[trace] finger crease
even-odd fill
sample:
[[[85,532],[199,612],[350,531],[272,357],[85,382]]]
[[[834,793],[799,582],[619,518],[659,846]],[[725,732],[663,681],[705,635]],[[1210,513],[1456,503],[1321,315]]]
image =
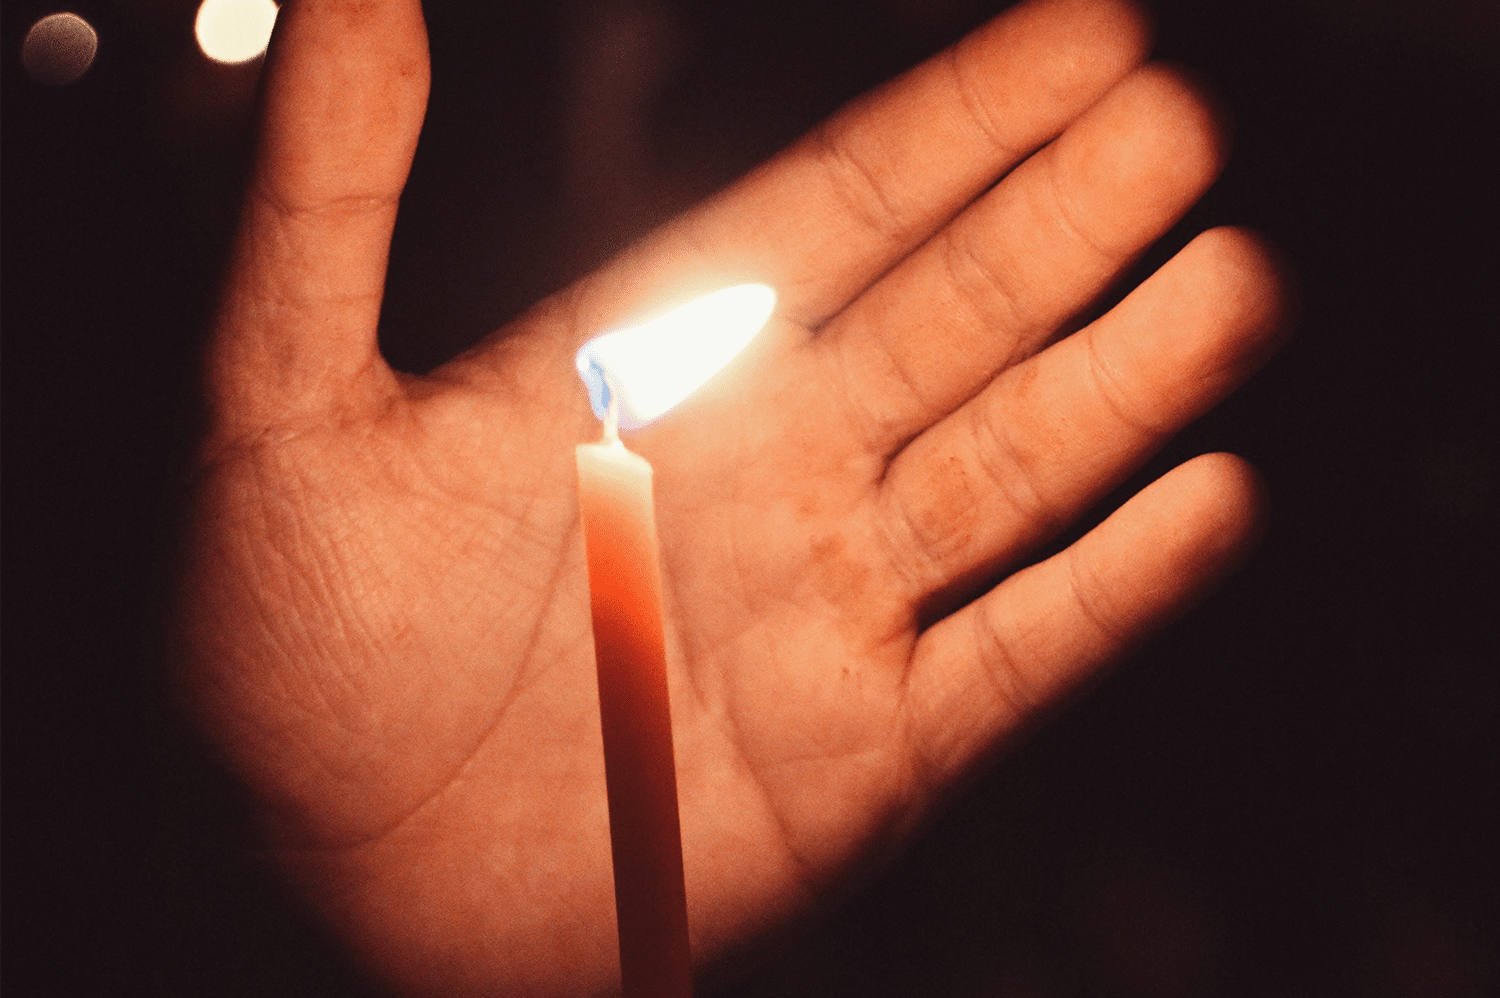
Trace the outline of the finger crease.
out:
[[[263,183],[251,187],[251,196],[265,203],[276,213],[287,219],[297,219],[342,214],[361,214],[379,210],[392,210],[400,203],[398,197],[388,195],[356,194],[339,195],[296,204]]]
[[[917,410],[918,418],[912,418],[903,405],[891,405],[884,392],[867,392],[854,393],[862,423],[866,428],[866,438],[869,445],[882,453],[888,459],[905,446],[916,432],[911,426],[928,422],[935,415],[933,407],[924,396],[909,367],[898,359],[887,337],[881,336],[874,344],[894,375],[894,382],[885,382],[890,390],[899,390],[911,406]],[[890,418],[881,419],[880,411],[893,413]]]
[[[817,130],[816,137],[819,159],[825,164],[834,192],[855,215],[866,229],[888,243],[900,243],[910,228],[904,214],[890,197],[885,185],[881,184],[868,165],[835,136],[831,129],[825,127]]]
[[[1089,234],[1078,218],[1078,212],[1072,201],[1067,195],[1057,177],[1057,166],[1056,155],[1048,156],[1049,189],[1059,224],[1069,236],[1107,262],[1113,264],[1125,258],[1126,254],[1112,250]]]
[[[1022,680],[1021,670],[1006,640],[999,631],[990,613],[981,610],[973,614],[976,646],[997,699],[1016,721],[1029,716],[1039,707],[1039,696]]]
[[[953,285],[978,324],[988,333],[1005,326],[1002,315],[1009,320],[1009,325],[1015,333],[1027,333],[1036,323],[1028,319],[1020,305],[1020,300],[1012,285],[991,262],[974,249],[970,242],[959,234],[960,229],[950,229],[943,234],[944,264]],[[1004,358],[997,366],[1002,367],[1009,361]],[[1023,335],[1016,338],[1021,342],[1028,338]]]
[[[1098,593],[1102,589],[1096,578],[1091,586],[1085,584],[1080,575],[1080,560],[1075,550],[1071,550],[1068,559],[1068,580],[1071,597],[1081,614],[1110,645],[1116,648],[1125,645],[1127,636],[1123,628],[1114,622],[1098,607],[1098,598],[1087,593]]]
[[[1105,360],[1099,349],[1097,335],[1088,335],[1086,341],[1087,368],[1098,395],[1119,422],[1129,429],[1146,438],[1163,436],[1170,428],[1142,416],[1136,411],[1140,407],[1129,402],[1130,394],[1123,387],[1124,383]]]
[[[986,479],[996,487],[1006,502],[1019,513],[1021,520],[1042,524],[1049,531],[1056,528],[1058,517],[1039,486],[1031,462],[1022,459],[1010,436],[1008,424],[1002,419],[986,418],[995,406],[986,406],[969,420],[973,452]]]
[[[941,560],[932,553],[933,544],[915,518],[908,503],[897,500],[895,514],[878,517],[876,521],[886,547],[892,554],[891,563],[907,584],[908,592],[914,596],[924,596],[934,590],[945,576]],[[892,524],[892,519],[899,520],[899,528]],[[901,539],[895,539],[898,531]]]
[[[961,57],[959,45],[947,50],[944,61],[953,77],[955,89],[967,116],[975,125],[1001,160],[1009,162],[1019,157],[1014,146],[1001,138],[1001,131],[994,119],[987,102],[981,98],[979,88],[974,85],[965,71],[965,62]]]

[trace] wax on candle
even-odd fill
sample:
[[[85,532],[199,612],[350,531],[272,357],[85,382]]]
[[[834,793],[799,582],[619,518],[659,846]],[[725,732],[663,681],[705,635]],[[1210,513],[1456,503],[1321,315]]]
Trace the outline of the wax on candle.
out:
[[[661,584],[652,494],[652,467],[644,458],[627,450],[616,440],[576,447],[580,505],[587,554],[605,764],[623,989],[626,998],[686,998],[693,993],[676,783],[661,612]]]

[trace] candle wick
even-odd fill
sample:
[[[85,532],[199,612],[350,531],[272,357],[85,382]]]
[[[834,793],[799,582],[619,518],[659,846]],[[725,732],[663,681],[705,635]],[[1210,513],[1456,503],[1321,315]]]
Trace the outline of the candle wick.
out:
[[[624,447],[618,433],[618,395],[613,386],[606,378],[606,384],[608,388],[609,401],[602,427],[602,442],[616,447]]]

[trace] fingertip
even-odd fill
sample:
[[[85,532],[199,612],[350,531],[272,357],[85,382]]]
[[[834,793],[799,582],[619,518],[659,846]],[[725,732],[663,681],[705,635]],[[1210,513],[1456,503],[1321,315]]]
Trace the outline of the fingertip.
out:
[[[1294,268],[1282,252],[1266,237],[1248,228],[1224,225],[1201,233],[1183,250],[1184,257],[1212,270],[1212,294],[1221,310],[1233,316],[1233,324],[1239,331],[1238,377],[1246,377],[1262,366],[1289,339],[1299,310],[1300,294]]]
[[[307,0],[290,4],[278,18],[262,79],[262,124],[256,183],[282,203],[296,207],[373,200],[395,200],[404,185],[425,111],[430,82],[430,64],[425,24],[419,0]]]
[[[1051,6],[1061,8],[1076,32],[1112,49],[1125,62],[1131,65],[1143,63],[1148,57],[1154,42],[1156,30],[1156,19],[1153,11],[1145,4],[1136,0],[1064,0],[1060,3],[1054,2]]]
[[[1179,85],[1198,102],[1222,149],[1223,157],[1226,161],[1232,148],[1236,125],[1233,108],[1227,96],[1216,80],[1198,68],[1168,60],[1158,63],[1174,75]]]
[[[1222,171],[1228,160],[1233,144],[1234,120],[1231,106],[1217,85],[1205,75],[1191,67],[1167,61],[1153,61],[1139,68],[1128,82],[1140,89],[1140,98],[1154,103],[1157,123],[1166,127],[1179,143],[1191,143],[1190,147],[1207,170],[1204,187]]]
[[[1020,111],[1044,110],[1045,134],[1038,133],[1038,142],[1051,137],[1081,111],[1096,101],[1148,59],[1154,36],[1154,20],[1141,4],[1128,0],[1028,0],[999,15],[960,43],[982,72],[992,97],[1005,105],[995,109],[1010,118]],[[1015,88],[1017,80],[1027,85]]]
[[[1270,505],[1268,488],[1262,475],[1254,465],[1240,456],[1225,451],[1199,455],[1175,469],[1161,480],[1160,484],[1173,487],[1193,508],[1194,536],[1183,552],[1192,564],[1183,568],[1191,575],[1196,574],[1202,581],[1198,595],[1205,595],[1215,589],[1248,559],[1265,535]]]
[[[1223,528],[1251,527],[1265,506],[1266,489],[1263,476],[1253,464],[1239,455],[1229,452],[1210,452],[1196,457],[1185,463],[1180,470],[1185,473],[1198,475],[1203,479],[1205,486],[1227,512]]]
[[[1051,153],[1055,182],[1075,226],[1086,227],[1089,242],[1104,254],[1122,259],[1134,258],[1145,244],[1161,236],[1208,189],[1223,170],[1229,153],[1228,114],[1209,86],[1181,67],[1148,62],[1126,75],[1059,140]]]
[[[1278,347],[1291,335],[1301,311],[1302,299],[1301,283],[1291,259],[1270,239],[1258,231],[1246,227],[1229,226],[1209,231],[1225,239],[1234,256],[1264,304],[1262,315],[1267,337],[1273,348]]]

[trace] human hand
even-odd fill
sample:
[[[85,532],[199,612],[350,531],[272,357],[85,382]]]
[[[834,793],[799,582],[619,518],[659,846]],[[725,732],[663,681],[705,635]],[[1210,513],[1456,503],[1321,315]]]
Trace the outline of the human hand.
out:
[[[689,910],[695,955],[707,963],[817,907],[911,839],[945,797],[1026,723],[1214,585],[1249,549],[1263,507],[1254,474],[1235,457],[1207,455],[1168,473],[1063,552],[1016,571],[1035,550],[1264,362],[1283,331],[1286,290],[1265,248],[1245,233],[1219,229],[1198,238],[1100,320],[1055,338],[1212,183],[1227,153],[1222,118],[1198,87],[1176,70],[1145,64],[1145,19],[1118,0],[1029,2],[849,108],[773,161],[426,378],[394,374],[377,354],[376,329],[389,237],[425,106],[428,54],[415,0],[292,0],[267,61],[260,152],[207,358],[209,418],[173,624],[181,692],[192,713],[257,797],[271,855],[370,966],[409,993],[596,994],[617,982],[607,814],[572,446],[598,434],[571,360],[584,339],[650,311],[731,284],[757,280],[778,289],[779,310],[757,341],[707,388],[629,442],[654,463]]]

